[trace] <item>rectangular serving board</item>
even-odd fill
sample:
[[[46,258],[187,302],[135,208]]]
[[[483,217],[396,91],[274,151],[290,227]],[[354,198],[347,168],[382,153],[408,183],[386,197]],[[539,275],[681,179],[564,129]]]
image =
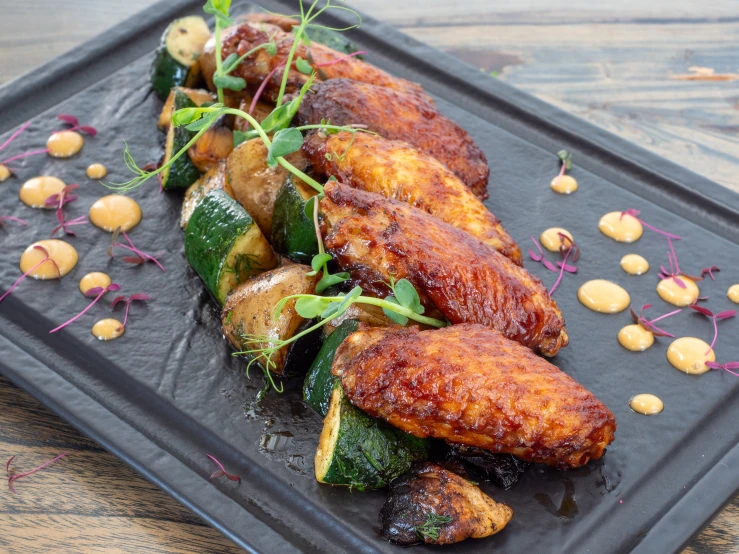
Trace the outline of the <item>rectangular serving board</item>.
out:
[[[628,289],[635,307],[650,301],[656,314],[671,309],[655,293],[657,267],[666,261],[666,241],[650,231],[633,246],[615,243],[597,231],[598,218],[608,211],[638,208],[647,222],[685,237],[675,245],[684,271],[695,272],[714,263],[722,268],[716,280],[699,283],[712,311],[731,309],[725,290],[739,279],[739,195],[565,113],[367,17],[361,28],[348,34],[373,64],[423,85],[434,96],[441,111],[467,129],[486,154],[491,168],[489,206],[525,250],[529,237],[551,226],[567,227],[583,250],[577,276],[567,275],[555,296],[566,318],[571,344],[552,361],[599,397],[617,416],[616,440],[603,458],[575,471],[561,472],[534,465],[509,492],[482,485],[495,499],[512,505],[515,515],[508,527],[495,537],[445,547],[446,552],[626,553],[677,552],[739,489],[739,403],[735,402],[739,380],[716,370],[700,377],[681,374],[666,363],[664,339],[645,353],[633,354],[619,347],[615,335],[630,319],[627,313],[609,316],[589,312],[576,300],[577,287],[589,278],[609,278]],[[183,234],[178,226],[181,194],[162,194],[153,180],[130,194],[143,207],[144,219],[129,235],[145,251],[164,250],[165,274],[151,264],[133,267],[105,255],[110,235],[88,225],[69,241],[80,251],[79,266],[60,282],[26,281],[0,305],[0,371],[250,552],[401,552],[373,532],[385,491],[359,492],[319,485],[313,477],[313,457],[322,422],[300,400],[301,375],[287,380],[284,394],[270,393],[258,407],[252,401],[264,382],[257,370],[247,380],[243,361],[234,359],[220,332],[219,312],[184,259]],[[160,158],[162,138],[155,125],[162,103],[150,92],[148,74],[153,50],[164,27],[172,18],[201,10],[201,1],[176,0],[161,3],[28,76],[0,88],[0,141],[25,119],[33,118],[32,125],[6,152],[37,148],[60,126],[54,115],[68,112],[101,131],[70,161],[35,156],[13,166],[20,178],[0,184],[0,214],[25,218],[30,226],[0,229],[0,290],[6,290],[18,276],[18,259],[25,246],[47,237],[56,223],[53,211],[31,210],[16,199],[23,180],[47,173],[81,185],[79,200],[67,207],[70,218],[82,215],[107,189],[85,177],[86,166],[97,161],[108,166],[110,182],[129,179],[122,157],[124,139],[140,165]],[[87,305],[77,288],[79,277],[92,270],[107,271],[126,293],[145,292],[154,299],[146,306],[134,305],[124,339],[100,343],[89,333],[92,322],[111,313],[104,301],[78,323],[52,336],[47,332]],[[573,152],[579,191],[568,197],[552,194],[547,185],[559,168],[554,153],[563,147]],[[683,313],[665,325],[676,335],[694,335],[711,340],[711,322],[696,314]],[[739,360],[738,320],[723,321],[717,349],[721,361]],[[664,413],[650,418],[631,413],[628,399],[640,392],[654,393],[665,401]],[[621,271],[618,262],[629,251],[644,255],[653,266],[647,276],[631,277]],[[213,468],[205,454],[213,454],[243,481],[207,480]],[[267,0],[260,5],[283,14],[295,12],[295,2]],[[555,275],[528,260],[526,266],[549,286]],[[254,4],[238,3],[234,13],[259,9]]]

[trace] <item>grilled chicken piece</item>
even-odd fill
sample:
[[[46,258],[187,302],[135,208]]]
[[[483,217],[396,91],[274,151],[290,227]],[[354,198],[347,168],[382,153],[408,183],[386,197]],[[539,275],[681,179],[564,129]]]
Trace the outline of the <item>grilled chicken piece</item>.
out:
[[[418,437],[432,437],[502,453],[509,453],[531,462],[548,464],[562,469],[578,467],[602,456],[607,445],[613,441],[616,424],[614,414],[591,393],[553,365],[492,329],[477,324],[463,324],[430,331],[420,331],[416,328],[363,328],[349,336],[337,350],[332,367],[333,374],[339,377],[347,398],[362,410]]]
[[[497,533],[503,529],[513,516],[513,511],[509,506],[494,501],[471,482],[433,463],[422,463],[414,466],[409,473],[397,478],[391,482],[388,497],[380,512],[380,536],[396,544],[407,546],[424,542],[428,544],[451,544],[470,538],[483,538]]]
[[[453,323],[473,322],[493,327],[508,337],[546,356],[553,356],[568,340],[561,312],[539,280],[507,258],[470,235],[453,227],[410,205],[332,181],[325,186],[325,197],[321,202],[324,243],[343,269],[350,272],[353,282],[379,297],[387,296],[389,289],[385,284],[391,277],[408,279],[416,288],[425,306],[434,306]]]
[[[303,148],[315,172],[326,177],[333,175],[342,182],[355,188],[380,194],[412,205],[457,228],[466,232],[510,258],[518,265],[522,265],[521,253],[516,243],[503,228],[499,221],[452,172],[434,158],[418,151],[405,142],[386,140],[374,134],[341,132],[333,134],[314,133],[304,144]]]
[[[249,86],[253,88],[259,87],[266,77],[270,77],[263,94],[274,102],[278,95],[288,54],[292,47],[294,34],[283,31],[280,27],[267,23],[244,22],[224,30],[222,36],[222,55],[224,59],[232,53],[243,55],[255,47],[273,40],[277,46],[276,56],[270,56],[266,50],[262,49],[247,58],[233,71],[232,75],[244,78]],[[296,49],[294,60],[301,58],[306,59],[317,72],[319,80],[346,78],[375,84],[412,94],[433,102],[424,92],[420,85],[391,75],[365,62],[332,49],[314,41],[309,48],[302,44]],[[210,88],[213,89],[212,79],[215,71],[215,44],[213,36],[206,44],[200,59],[203,74]],[[298,71],[293,65],[289,72],[286,89],[286,95],[294,95],[310,77]]]
[[[371,130],[390,140],[403,140],[418,150],[433,157],[447,167],[481,199],[487,198],[487,188],[489,172],[485,156],[464,129],[441,114],[433,104],[415,95],[368,83],[347,79],[332,79],[313,86],[302,102],[297,115],[298,124],[320,124],[324,117],[334,125],[365,124]]]

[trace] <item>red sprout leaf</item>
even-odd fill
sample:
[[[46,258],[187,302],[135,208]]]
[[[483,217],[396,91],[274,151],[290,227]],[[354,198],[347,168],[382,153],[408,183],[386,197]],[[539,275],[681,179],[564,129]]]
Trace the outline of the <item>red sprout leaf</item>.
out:
[[[739,377],[739,373],[732,371],[735,369],[739,369],[739,362],[729,362],[722,364],[715,362],[708,361],[704,363],[708,367],[712,369],[722,369],[735,376]]]
[[[546,259],[542,259],[541,262],[547,269],[551,271],[556,272],[558,271],[555,265],[550,262],[550,261]]]
[[[534,261],[542,263],[544,267],[551,271],[556,272],[558,271],[557,267],[549,261],[544,257],[544,253],[542,248],[538,241],[532,236],[530,238],[535,245],[539,251],[538,255],[529,249],[528,252],[531,257]]]
[[[58,113],[57,118],[63,122],[73,126],[77,126],[79,123],[79,121],[75,116],[66,114],[59,114]]]
[[[78,130],[90,136],[96,136],[98,132],[94,127],[84,125],[86,126],[82,126],[78,127]]]
[[[728,310],[714,315],[711,311],[706,308],[692,304],[689,307],[705,316],[711,317],[714,329],[714,334],[713,339],[706,353],[706,355],[711,352],[717,340],[718,334],[718,330],[717,321],[727,319],[736,316],[736,310]]]
[[[670,239],[680,240],[680,236],[669,233],[661,230],[647,223],[638,217],[641,212],[635,209],[629,209],[621,212],[621,218],[625,215],[629,215],[640,221],[641,224],[649,229]]]
[[[61,273],[57,264],[49,255],[48,251],[44,247],[40,245],[34,245],[33,248],[41,251],[45,254],[45,257],[22,275],[0,298],[0,303],[32,272],[44,263],[48,261],[52,263],[56,269],[59,276],[61,278]]]
[[[6,473],[9,477],[9,467],[16,455],[14,455],[6,461]]]
[[[13,486],[13,481],[29,476],[43,469],[57,461],[62,458],[68,454],[68,452],[65,452],[52,459],[28,471],[19,474],[9,475],[8,484],[10,490],[11,490],[15,495],[16,491]],[[12,460],[17,456],[12,456],[6,464],[6,472],[9,474],[9,467]]]
[[[715,281],[715,278],[713,274],[714,271],[720,271],[720,268],[714,265],[712,266],[707,268],[703,268],[701,271],[701,276],[703,276],[707,274],[709,275],[711,279]]]
[[[336,64],[352,57],[359,55],[363,55],[368,52],[361,50],[363,51],[358,51],[348,54],[337,59],[326,62],[319,64],[314,64],[318,67],[324,67]]]
[[[729,310],[718,313],[714,317],[718,320],[727,319],[736,316],[736,310]]]
[[[140,264],[147,262],[151,262],[155,264],[164,272],[166,271],[158,259],[164,252],[158,252],[152,255],[144,252],[135,247],[126,233],[117,228],[112,235],[112,243],[107,252],[110,257],[114,257],[113,248],[118,247],[132,252],[137,256],[126,256],[121,259],[129,263]],[[121,233],[129,244],[123,244],[116,241]]]
[[[241,481],[241,477],[237,475],[230,474],[226,471],[224,467],[216,458],[209,454],[205,455],[214,462],[220,469],[212,473],[209,479],[212,479],[224,476],[230,480],[239,482]]]
[[[577,267],[569,265],[570,264],[565,264],[562,262],[558,261],[557,260],[556,265],[565,271],[571,273],[577,273],[578,269]]]
[[[643,315],[644,310],[650,309],[653,306],[650,304],[644,304],[642,307],[638,316],[632,307],[630,310],[632,319],[639,325],[657,337],[669,337],[674,338],[674,335],[654,325],[654,323],[680,313],[683,309],[678,309],[648,321]]]
[[[92,302],[78,314],[59,326],[51,330],[49,333],[53,333],[69,325],[78,319],[83,315],[107,293],[107,292],[120,290],[120,286],[116,283],[112,283],[103,289],[96,287],[87,292],[91,292],[94,290],[99,291]]]
[[[128,317],[131,302],[136,301],[140,301],[144,302],[152,299],[145,293],[135,293],[127,297],[125,296],[119,296],[114,299],[111,304],[111,309],[115,309],[117,305],[121,303],[125,303],[125,311],[124,320],[121,325],[120,329],[124,329],[126,325]]]
[[[93,127],[85,125],[80,126],[79,121],[75,116],[67,114],[60,114],[56,117],[64,123],[73,126],[70,128],[64,130],[69,131],[80,131],[90,136],[94,136],[97,134],[97,130]],[[60,132],[59,130],[54,133]]]
[[[543,254],[536,254],[530,249],[528,249],[528,252],[531,258],[535,261],[540,262],[543,258]]]
[[[4,216],[0,215],[0,228],[5,228],[7,220],[8,221],[12,221],[21,225],[27,226],[28,224],[26,221],[16,217],[12,216]]]
[[[710,310],[704,307],[694,304],[692,304],[688,306],[688,307],[708,317],[712,317],[715,315]]]

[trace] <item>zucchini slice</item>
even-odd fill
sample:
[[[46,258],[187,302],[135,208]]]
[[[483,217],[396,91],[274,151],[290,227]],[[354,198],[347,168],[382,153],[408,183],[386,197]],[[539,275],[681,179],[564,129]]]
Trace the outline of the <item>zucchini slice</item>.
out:
[[[305,275],[312,268],[302,265],[291,264],[266,272],[238,286],[228,297],[222,315],[222,330],[224,335],[235,348],[243,350],[270,346],[265,343],[245,343],[242,335],[262,336],[277,340],[285,340],[293,336],[305,320],[294,309],[295,301],[288,302],[276,320],[272,318],[274,308],[282,298],[296,294],[314,294],[318,278]],[[288,356],[288,348],[276,352],[272,357],[275,367],[271,368],[273,372],[281,374]]]
[[[334,386],[314,462],[316,478],[321,483],[349,486],[361,490],[383,488],[393,479],[408,471],[413,463],[427,459],[427,447],[424,440],[405,433],[369,416],[351,404],[344,395],[340,383],[337,382]]]
[[[342,322],[325,340],[306,376],[303,388],[303,400],[320,415],[324,418],[328,411],[330,399],[336,378],[332,375],[331,370],[335,353],[346,337],[355,332],[359,326],[359,321],[350,319]]]
[[[238,203],[222,190],[213,190],[203,198],[194,210],[185,229],[185,253],[189,263],[201,278],[208,289],[222,306],[230,290],[254,275],[275,267],[278,261],[274,253],[251,216]]]
[[[162,100],[166,99],[172,87],[179,86],[194,86],[200,78],[200,65],[198,60],[211,33],[204,19],[198,16],[188,16],[174,21],[169,25],[162,36],[161,42],[154,59],[151,70],[151,80],[153,89]]]
[[[209,193],[214,190],[222,190],[231,197],[233,198],[233,192],[226,179],[225,172],[225,161],[222,161],[205,173],[185,191],[181,214],[181,226],[184,230],[193,212],[202,199]]]
[[[278,192],[275,200],[271,228],[271,240],[275,251],[299,263],[310,263],[312,258],[318,253],[318,244],[313,220],[306,215],[305,206],[307,201],[317,193],[311,188],[305,185],[300,181],[288,176],[283,185]]]
[[[157,126],[160,130],[167,131],[169,127],[173,110],[175,91],[179,91],[187,95],[194,104],[198,107],[207,102],[214,102],[216,98],[214,94],[208,91],[201,89],[195,89],[183,87],[175,87],[170,91],[160,114]]]
[[[193,163],[188,154],[184,153],[167,168],[161,172],[162,179],[161,183],[163,190],[170,190],[187,188],[200,178],[201,173]],[[170,124],[166,137],[164,158],[162,163],[166,164],[178,152],[183,149],[195,134],[184,127],[176,127]],[[184,108],[196,107],[194,102],[183,92],[175,89],[172,109],[175,111]]]

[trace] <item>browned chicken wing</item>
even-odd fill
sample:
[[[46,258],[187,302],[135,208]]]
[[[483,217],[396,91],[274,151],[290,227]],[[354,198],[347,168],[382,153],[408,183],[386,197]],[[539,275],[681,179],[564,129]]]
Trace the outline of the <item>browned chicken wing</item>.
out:
[[[263,48],[246,59],[233,71],[232,75],[244,78],[249,86],[256,88],[269,76],[269,80],[264,89],[265,97],[275,102],[278,95],[288,54],[293,44],[294,34],[283,31],[280,27],[267,23],[245,22],[224,30],[222,36],[222,55],[224,59],[232,53],[243,55],[255,47],[273,40],[277,46],[277,52],[273,57]],[[304,58],[317,71],[319,80],[346,78],[367,82],[417,95],[432,101],[424,92],[420,85],[391,75],[355,57],[346,58],[344,54],[314,41],[309,47],[299,44],[293,59]],[[212,89],[212,76],[215,71],[215,44],[213,38],[206,43],[204,51],[200,58],[203,74]],[[310,77],[298,71],[293,64],[289,71],[286,90],[287,95],[295,94]]]
[[[303,149],[312,165],[315,172],[325,177],[334,176],[347,185],[408,203],[470,234],[513,260],[517,265],[522,265],[520,250],[515,242],[507,233],[500,222],[470,190],[450,171],[434,158],[417,150],[405,142],[384,139],[380,136],[363,133],[340,132],[335,134],[314,133],[304,144]]]
[[[297,117],[299,124],[319,124],[323,118],[335,125],[364,124],[371,130],[390,140],[403,140],[420,151],[433,157],[447,167],[481,199],[486,199],[489,170],[485,156],[464,129],[439,113],[434,104],[416,95],[369,83],[346,79],[332,79],[313,86],[302,102]]]
[[[510,453],[529,461],[551,465],[562,469],[578,467],[601,457],[607,445],[613,441],[616,424],[613,414],[592,394],[559,369],[531,351],[490,328],[474,324],[463,324],[430,331],[420,331],[416,328],[365,328],[349,336],[337,351],[331,371],[340,378],[347,398],[355,405],[370,415],[383,419],[399,429],[420,437],[432,437],[504,453]]]
[[[568,341],[561,312],[540,281],[507,258],[470,235],[410,205],[330,181],[325,187],[325,197],[321,202],[326,247],[343,269],[350,272],[354,283],[381,297],[388,295],[387,280],[407,278],[416,288],[426,306],[433,304],[453,323],[472,322],[493,327],[511,339],[547,356],[553,356]]]
[[[380,512],[380,535],[391,542],[405,546],[419,543],[436,544],[451,544],[470,538],[483,538],[497,533],[503,529],[513,516],[513,510],[507,505],[496,502],[468,480],[438,465],[431,463],[422,463],[414,466],[410,472],[391,482],[388,497]]]

